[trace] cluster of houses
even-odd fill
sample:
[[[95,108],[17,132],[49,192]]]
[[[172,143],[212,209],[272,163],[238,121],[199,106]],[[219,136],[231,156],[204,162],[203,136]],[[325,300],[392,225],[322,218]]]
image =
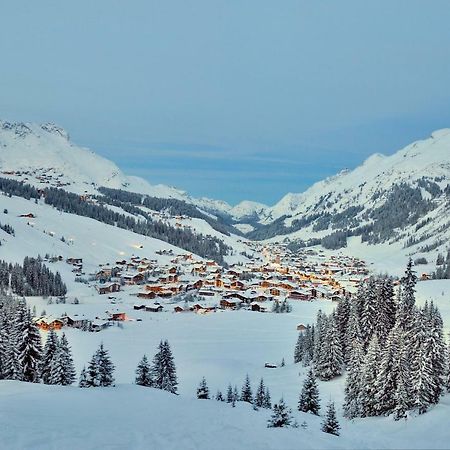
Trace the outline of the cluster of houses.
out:
[[[62,173],[58,173],[54,168],[39,168],[34,170],[10,170],[2,171],[2,175],[10,177],[19,178],[21,181],[28,182],[32,179],[40,184],[45,184],[54,187],[60,188],[71,185],[64,180],[64,176]]]
[[[368,275],[368,270],[363,260],[346,256],[332,256],[327,258],[319,251],[309,250],[293,253],[284,246],[249,243],[255,256],[249,258],[248,262],[224,268],[212,260],[201,260],[191,254],[158,253],[170,256],[170,263],[159,264],[158,260],[135,256],[99,266],[98,271],[91,274],[92,282],[99,295],[109,295],[124,291],[137,297],[140,302],[135,305],[137,310],[160,311],[184,294],[190,292],[202,300],[200,306],[205,307],[215,302],[220,309],[236,309],[242,305],[254,311],[267,312],[269,301],[310,301],[316,299],[330,299],[338,302],[344,295],[352,295],[360,281]],[[72,264],[77,271],[82,271],[82,259],[70,258],[67,263]],[[173,309],[181,313],[180,306]]]
[[[323,251],[307,249],[294,253],[285,246],[271,244],[265,245],[249,241],[250,252],[246,263],[223,267],[211,260],[202,260],[191,254],[175,254],[170,250],[158,252],[158,256],[164,256],[165,263],[145,257],[135,256],[98,266],[96,271],[89,273],[89,284],[99,296],[105,296],[114,304],[117,295],[134,297],[129,313],[125,305],[123,310],[107,311],[103,317],[88,319],[84,316],[40,317],[34,320],[42,330],[59,329],[65,326],[91,331],[99,331],[117,322],[129,320],[129,314],[170,312],[207,314],[221,310],[245,309],[257,312],[271,312],[277,303],[320,300],[340,301],[344,296],[352,296],[361,280],[367,278],[369,272],[363,260],[342,255],[326,256]],[[66,259],[66,263],[71,265],[77,277],[83,274],[83,258],[74,257]]]

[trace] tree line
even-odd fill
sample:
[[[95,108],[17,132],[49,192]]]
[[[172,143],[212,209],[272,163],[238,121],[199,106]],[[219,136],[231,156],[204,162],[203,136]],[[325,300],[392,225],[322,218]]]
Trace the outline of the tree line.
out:
[[[449,353],[444,342],[442,318],[437,307],[431,301],[420,308],[415,305],[415,287],[417,280],[411,260],[395,294],[393,280],[387,277],[372,277],[361,285],[354,299],[345,298],[329,316],[319,312],[315,325],[307,327],[304,333],[299,336],[294,352],[294,361],[311,366],[315,376],[324,381],[337,377],[347,370],[345,393],[344,412],[347,418],[389,415],[393,414],[395,419],[406,418],[409,411],[416,410],[420,414],[424,413],[433,405],[438,403],[443,392],[449,389]]]
[[[159,220],[155,220],[139,208],[131,213],[137,217],[132,217],[112,210],[101,204],[97,204],[85,201],[79,195],[56,188],[46,188],[44,192],[45,203],[54,207],[60,211],[94,219],[103,223],[134,232],[138,234],[155,238],[203,257],[214,260],[220,264],[224,264],[223,257],[228,254],[231,249],[219,239],[209,235],[197,234],[188,229],[176,228]],[[9,196],[13,195],[28,199],[40,200],[42,192],[31,186],[15,180],[0,178],[0,190]],[[129,212],[131,205],[123,205],[125,211]]]
[[[6,261],[0,260],[0,291],[7,291],[9,288],[14,293],[20,296],[64,296],[67,292],[67,287],[63,282],[59,272],[54,273],[47,268],[42,262],[42,258],[25,257],[22,265],[18,264],[7,263]]]

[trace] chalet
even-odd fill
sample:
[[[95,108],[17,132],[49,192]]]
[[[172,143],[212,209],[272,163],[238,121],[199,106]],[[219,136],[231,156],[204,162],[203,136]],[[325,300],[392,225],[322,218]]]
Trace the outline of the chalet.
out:
[[[144,281],[144,275],[141,273],[138,273],[134,274],[122,274],[121,279],[125,284],[129,285],[133,285],[141,283]]]
[[[292,290],[291,292],[290,290],[289,297],[290,299],[307,301],[311,300],[311,294],[308,292],[301,290]]]
[[[66,261],[67,264],[74,265],[81,264],[83,263],[83,259],[81,258],[67,258]]]
[[[35,320],[35,324],[39,327],[39,329],[44,331],[55,330],[60,330],[64,325],[64,321],[60,319],[49,317],[42,317]]]
[[[133,307],[134,310],[145,310],[146,305],[144,304],[135,304]]]
[[[23,213],[25,214],[20,214],[19,217],[24,218],[36,218],[36,216],[32,213]]]
[[[174,312],[178,313],[183,312],[189,312],[192,310],[189,308],[184,308],[178,305],[174,307]]]
[[[216,293],[212,290],[204,289],[202,289],[198,291],[198,294],[201,296],[214,296],[215,294]]]
[[[90,330],[94,332],[98,332],[107,328],[111,325],[108,321],[98,319],[91,322]]]
[[[102,295],[115,292],[119,292],[121,287],[119,283],[111,283],[107,284],[101,285],[96,285],[95,287],[99,294]]]
[[[306,330],[306,326],[304,324],[300,324],[298,325],[297,326],[297,331],[301,332],[299,333],[304,333]]]
[[[113,312],[115,313],[110,313],[109,319],[107,320],[114,321],[126,321],[128,318],[125,312]]]
[[[145,307],[145,311],[150,312],[161,312],[163,311],[163,307],[162,305],[158,303],[155,303],[151,305],[146,305]]]
[[[241,302],[238,300],[225,299],[221,299],[220,302],[220,307],[223,309],[228,309],[235,310]]]
[[[147,291],[143,292],[139,292],[136,297],[148,299],[153,299],[157,297],[157,293],[154,291]]]
[[[267,310],[267,308],[259,303],[257,302],[252,302],[250,305],[250,307],[251,311],[264,312],[268,311]]]
[[[65,316],[61,318],[66,326],[74,328],[81,328],[86,324],[87,320],[86,318],[82,318],[75,316]]]

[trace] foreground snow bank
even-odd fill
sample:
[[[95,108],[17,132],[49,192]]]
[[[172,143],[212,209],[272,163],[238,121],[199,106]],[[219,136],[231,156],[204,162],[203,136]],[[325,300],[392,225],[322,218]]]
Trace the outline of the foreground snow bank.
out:
[[[47,386],[9,381],[0,381],[0,447],[7,449],[104,449],[147,449],[152,448],[161,450],[234,449],[291,449],[344,448],[338,438],[322,433],[315,429],[266,429],[268,413],[264,411],[253,411],[248,404],[238,403],[236,409],[225,403],[184,398],[153,389],[130,385],[120,385],[114,388],[81,389],[76,387]]]

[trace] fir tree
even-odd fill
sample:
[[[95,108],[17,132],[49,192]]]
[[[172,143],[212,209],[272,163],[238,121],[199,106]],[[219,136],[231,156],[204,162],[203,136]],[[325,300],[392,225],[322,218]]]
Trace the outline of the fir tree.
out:
[[[34,382],[39,382],[40,362],[42,355],[41,339],[38,327],[34,323],[31,318],[31,314],[28,310],[19,329],[18,344],[18,359],[22,372],[22,377],[23,381]]]
[[[200,399],[209,399],[209,389],[207,385],[205,377],[203,377],[197,389],[197,398]]]
[[[224,402],[225,400],[225,399],[221,391],[219,389],[216,394],[215,399],[218,401]]]
[[[76,374],[72,356],[70,347],[66,337],[63,332],[58,346],[59,350],[58,352],[61,363],[62,369],[61,384],[66,386],[74,383],[76,376]]]
[[[377,381],[380,362],[379,360],[380,350],[376,334],[373,334],[372,338],[371,338],[362,368],[362,383],[363,387],[362,392],[362,413],[363,417],[376,415],[377,400],[376,396],[377,392]]]
[[[234,396],[233,391],[232,385],[230,384],[229,384],[227,389],[226,400],[227,403],[233,403]]]
[[[312,367],[308,372],[307,376],[304,381],[298,404],[298,410],[307,413],[309,412],[315,415],[319,415],[320,406],[319,399],[319,393],[317,383],[315,379],[314,373]]]
[[[102,342],[97,352],[98,376],[98,380],[99,386],[104,387],[112,386],[114,382],[113,372],[115,368],[110,358],[109,353],[106,349],[105,350]]]
[[[135,379],[136,384],[141,386],[152,387],[151,370],[150,365],[148,359],[145,354],[140,361],[136,369],[135,374],[136,374]]]
[[[168,341],[160,342],[158,351],[154,357],[151,372],[152,379],[154,387],[176,394],[178,385],[174,360]]]
[[[322,428],[321,429],[323,432],[339,436],[340,426],[337,419],[335,409],[334,402],[330,402],[327,406],[326,416],[322,424]]]
[[[54,330],[50,330],[47,337],[42,356],[40,368],[41,377],[43,384],[50,384],[50,371],[51,363],[56,353],[59,344],[57,336]]]
[[[255,397],[254,403],[256,407],[260,407],[258,408],[264,407],[265,401],[265,387],[264,382],[262,377],[261,379],[256,392]]]
[[[264,398],[264,402],[263,407],[266,409],[270,409],[272,408],[270,392],[268,387],[266,387],[265,395]]]
[[[250,381],[248,374],[247,374],[243,387],[242,387],[240,400],[251,404],[253,403],[253,398]]]
[[[352,344],[345,388],[345,398],[343,408],[345,417],[351,419],[362,416],[363,411],[362,400],[362,396],[363,386],[361,377],[364,354],[363,355],[362,342],[357,339]]]
[[[273,407],[273,412],[269,420],[268,419],[268,428],[287,427],[292,426],[293,422],[292,413],[291,409],[286,405],[282,397],[277,405],[276,403]]]
[[[79,387],[82,388],[90,387],[88,380],[87,372],[85,367],[84,366],[80,374],[79,381]]]

